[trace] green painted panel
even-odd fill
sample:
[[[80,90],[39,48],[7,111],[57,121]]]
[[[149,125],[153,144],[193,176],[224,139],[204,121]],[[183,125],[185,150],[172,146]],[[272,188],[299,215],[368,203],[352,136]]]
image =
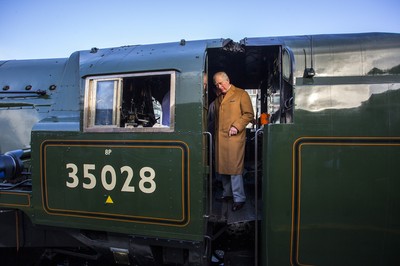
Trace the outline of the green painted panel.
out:
[[[395,138],[311,138],[300,140],[295,152],[294,191],[293,207],[294,213],[292,239],[294,254],[300,264],[323,265],[327,258],[349,264],[378,265],[383,256],[389,260],[396,257],[395,249],[389,248],[400,244],[397,236],[400,232],[399,225],[400,216],[396,210],[396,202],[400,202],[400,197],[396,190],[400,185],[400,179],[398,175],[400,168],[398,161],[400,157],[400,141]]]
[[[20,192],[15,192],[11,191],[5,192],[7,191],[1,191],[0,194],[0,206],[5,207],[29,207],[30,205],[30,193]]]
[[[42,153],[41,158],[43,203],[47,213],[68,216],[75,216],[87,218],[139,222],[170,225],[185,225],[188,221],[188,177],[188,147],[183,142],[175,141],[83,141],[45,141],[41,146]],[[168,158],[161,161],[160,158]]]

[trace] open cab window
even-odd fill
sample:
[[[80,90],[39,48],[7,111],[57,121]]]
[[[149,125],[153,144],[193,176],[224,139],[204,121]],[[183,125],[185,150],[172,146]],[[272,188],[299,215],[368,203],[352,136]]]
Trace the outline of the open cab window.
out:
[[[129,74],[106,76],[92,76],[86,78],[85,91],[84,130],[90,132],[172,132],[174,124],[175,88],[175,72],[171,71],[157,72],[134,74]]]

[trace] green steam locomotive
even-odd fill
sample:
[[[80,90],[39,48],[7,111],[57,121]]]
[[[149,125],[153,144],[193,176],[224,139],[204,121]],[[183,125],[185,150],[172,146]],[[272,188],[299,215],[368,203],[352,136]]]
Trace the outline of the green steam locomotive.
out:
[[[392,33],[352,34],[248,38],[238,42],[228,39],[218,39],[92,49],[73,53],[69,58],[0,61],[0,251],[4,263],[10,265],[321,265],[396,265],[400,259],[400,165],[400,35]],[[241,211],[231,212],[231,202],[215,201],[222,191],[214,166],[212,122],[208,119],[209,104],[217,97],[212,77],[217,71],[225,71],[236,86],[246,89],[252,100],[256,119],[247,127],[244,182],[248,200]]]

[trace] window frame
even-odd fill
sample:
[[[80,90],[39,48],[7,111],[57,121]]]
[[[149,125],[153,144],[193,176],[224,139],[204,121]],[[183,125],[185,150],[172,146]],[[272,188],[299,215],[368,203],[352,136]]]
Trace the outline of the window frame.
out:
[[[175,124],[174,113],[175,115],[175,100],[176,78],[176,71],[170,70],[172,71],[158,71],[134,73],[109,75],[99,75],[89,76],[85,78],[85,91],[84,100],[83,123],[83,131],[86,132],[174,132]],[[128,128],[119,126],[120,122],[122,103],[124,78],[129,78],[149,76],[159,76],[162,75],[170,75],[170,85],[169,89],[170,95],[170,126],[154,127],[130,127]],[[113,125],[95,125],[96,115],[96,94],[98,82],[105,81],[114,81],[118,83],[114,84],[113,117]]]

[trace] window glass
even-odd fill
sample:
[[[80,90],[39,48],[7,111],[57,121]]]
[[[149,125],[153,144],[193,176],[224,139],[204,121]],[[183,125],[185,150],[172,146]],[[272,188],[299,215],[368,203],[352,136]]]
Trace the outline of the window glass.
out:
[[[282,68],[283,78],[288,81],[290,80],[291,70],[291,65],[290,56],[286,50],[284,50],[283,53],[282,64]]]
[[[114,103],[115,100],[114,95],[115,91],[114,87],[115,81],[98,81],[96,88],[96,96],[95,119],[95,125],[110,125],[115,124],[115,121],[113,113],[115,104]]]
[[[157,72],[114,76],[98,77],[89,77],[86,81],[85,108],[85,114],[84,127],[86,131],[97,131],[101,132],[106,131],[173,131],[173,122],[175,86],[175,73],[171,71],[167,72]]]

